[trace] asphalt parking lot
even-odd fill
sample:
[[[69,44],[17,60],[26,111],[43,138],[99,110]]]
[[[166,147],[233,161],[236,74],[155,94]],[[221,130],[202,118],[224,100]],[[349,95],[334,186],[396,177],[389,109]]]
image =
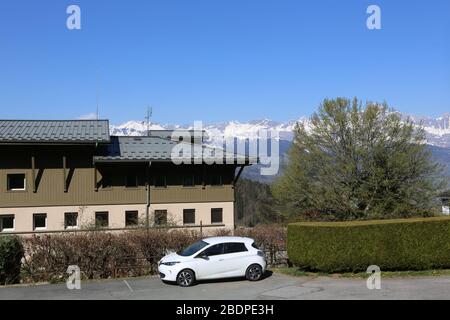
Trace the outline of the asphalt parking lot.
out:
[[[327,277],[310,278],[306,277],[294,277],[273,273],[260,282],[251,282],[241,279],[222,281],[201,282],[192,287],[184,288],[161,282],[157,277],[150,277],[121,280],[83,281],[80,290],[68,290],[66,284],[1,287],[0,292],[0,299],[137,299],[188,300],[203,299],[207,300],[290,299],[428,299],[450,299],[450,276],[420,278],[416,277],[396,279],[382,279],[380,290],[368,290],[364,279],[335,279]]]

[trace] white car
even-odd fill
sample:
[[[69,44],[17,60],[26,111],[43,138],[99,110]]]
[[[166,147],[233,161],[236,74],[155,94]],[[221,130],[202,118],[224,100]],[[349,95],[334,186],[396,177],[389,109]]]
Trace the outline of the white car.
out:
[[[193,244],[182,251],[164,256],[159,262],[159,271],[160,277],[163,281],[174,282],[181,286],[186,287],[190,286],[198,280],[214,279],[236,277],[245,277],[251,281],[256,281],[262,278],[266,269],[266,260],[263,252],[259,250],[255,244],[253,239],[241,237],[213,237],[204,239]]]

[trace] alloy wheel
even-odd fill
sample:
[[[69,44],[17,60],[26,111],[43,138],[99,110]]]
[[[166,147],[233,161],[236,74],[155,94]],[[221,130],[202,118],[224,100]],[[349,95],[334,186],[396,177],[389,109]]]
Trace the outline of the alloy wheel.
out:
[[[254,265],[250,267],[248,271],[248,276],[249,280],[254,281],[258,280],[260,279],[262,275],[262,271],[260,266],[256,265]]]
[[[190,286],[193,282],[193,278],[192,274],[188,271],[181,271],[179,275],[178,276],[178,284],[185,287]]]

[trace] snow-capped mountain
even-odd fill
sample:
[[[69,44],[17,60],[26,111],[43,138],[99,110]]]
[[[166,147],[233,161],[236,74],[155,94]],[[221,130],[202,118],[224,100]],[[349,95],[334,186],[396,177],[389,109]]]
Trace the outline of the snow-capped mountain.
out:
[[[203,129],[207,132],[210,139],[218,139],[234,137],[242,139],[249,138],[256,138],[259,130],[264,129],[273,130],[277,132],[281,140],[292,140],[293,135],[293,131],[297,122],[301,122],[308,126],[309,120],[304,117],[298,118],[300,119],[284,122],[277,122],[266,119],[249,121],[249,122],[232,121],[219,123],[205,124]],[[427,133],[427,143],[434,146],[450,148],[450,113],[437,118],[402,115],[405,119],[409,117],[417,126],[422,125]],[[145,135],[148,128],[146,123],[142,121],[129,121],[120,125],[111,125],[111,135],[129,135],[136,136]],[[153,130],[174,129],[181,128],[192,129],[194,125],[165,124],[151,123],[149,129]]]
[[[145,135],[148,129],[159,130],[167,129],[165,127],[158,124],[151,124],[149,128],[148,127],[146,123],[139,121],[128,121],[128,122],[115,126],[114,125],[110,126],[110,131],[111,135],[120,136],[140,136]]]
[[[260,120],[255,120],[247,122],[231,121],[227,123],[223,123],[219,126],[212,124],[206,125],[204,128],[210,137],[225,138],[235,137],[239,139],[248,139],[257,138],[260,130],[265,129],[277,132],[280,139],[283,140],[292,140],[293,136],[293,131],[297,122],[307,122],[307,120],[303,118],[295,121],[281,122],[277,122],[266,119]]]
[[[412,122],[423,127],[426,132],[427,136],[427,143],[434,146],[450,148],[450,113],[447,113],[442,116],[435,118],[420,116],[403,116],[409,118]]]

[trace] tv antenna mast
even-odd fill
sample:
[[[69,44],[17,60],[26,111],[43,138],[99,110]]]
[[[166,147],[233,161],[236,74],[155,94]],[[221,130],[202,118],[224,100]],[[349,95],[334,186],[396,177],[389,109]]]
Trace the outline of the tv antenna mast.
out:
[[[96,120],[99,120],[99,80],[99,75],[97,71],[96,78]]]
[[[147,136],[150,136],[150,124],[152,123],[150,123],[153,111],[153,108],[149,106],[147,108],[147,116],[145,117],[147,128]]]

